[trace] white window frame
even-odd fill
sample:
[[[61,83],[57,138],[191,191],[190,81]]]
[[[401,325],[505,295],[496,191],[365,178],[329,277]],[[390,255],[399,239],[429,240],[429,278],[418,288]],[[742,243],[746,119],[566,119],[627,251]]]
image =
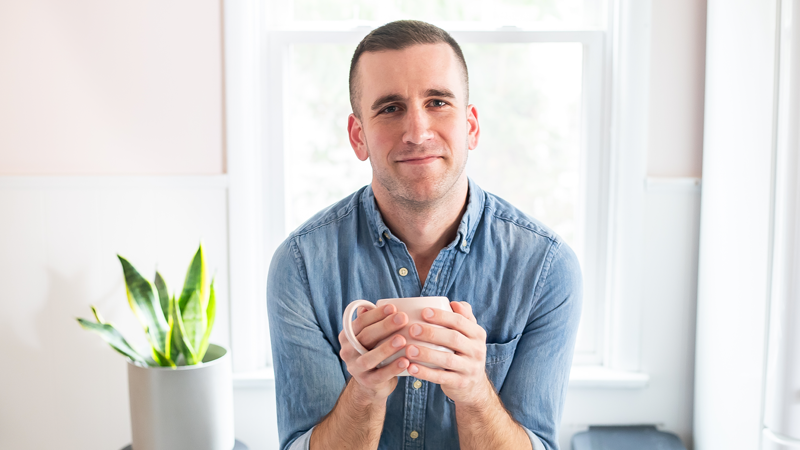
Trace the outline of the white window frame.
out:
[[[584,172],[586,202],[584,263],[595,270],[584,274],[586,291],[597,293],[595,323],[597,349],[591,354],[576,354],[574,364],[629,371],[639,371],[639,326],[642,235],[646,145],[647,90],[649,34],[649,0],[610,0],[608,31],[536,31],[504,27],[498,30],[460,29],[440,23],[460,44],[486,43],[577,42],[584,46],[583,104]],[[230,182],[229,212],[231,303],[231,337],[235,372],[247,372],[271,366],[269,339],[266,327],[265,288],[268,258],[285,237],[283,134],[283,89],[288,67],[288,47],[295,43],[357,43],[373,28],[344,29],[340,23],[324,30],[268,30],[263,19],[268,0],[225,1],[225,50],[227,141],[227,166]]]

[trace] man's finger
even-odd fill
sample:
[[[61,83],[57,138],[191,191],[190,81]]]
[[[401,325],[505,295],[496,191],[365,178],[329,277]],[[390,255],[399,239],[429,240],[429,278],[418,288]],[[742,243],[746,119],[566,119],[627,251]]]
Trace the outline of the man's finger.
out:
[[[462,315],[472,322],[477,324],[477,320],[474,314],[471,305],[467,302],[462,301],[460,302],[451,302],[450,305],[454,312]]]
[[[350,344],[345,335],[344,332],[340,332],[339,337],[339,341],[341,346],[340,355],[341,359],[345,361],[352,361],[359,357],[361,354]]]
[[[374,369],[383,361],[389,357],[402,350],[406,343],[405,338],[401,335],[398,334],[367,353],[360,356],[356,361],[359,366],[365,370],[370,370]]]
[[[403,328],[408,322],[408,317],[404,312],[399,312],[388,316],[383,319],[364,328],[357,336],[360,343],[365,347],[369,349],[373,348],[379,342],[385,339],[389,336]]]
[[[408,373],[416,378],[440,385],[456,384],[460,375],[441,369],[433,369],[411,362],[408,368]]]
[[[353,322],[353,329],[355,334],[357,335],[365,328],[375,323],[396,312],[396,307],[393,305],[387,305],[381,308],[376,307],[364,312],[357,313],[357,317]]]
[[[436,366],[450,371],[459,372],[464,372],[465,366],[463,357],[450,352],[445,352],[422,346],[411,344],[406,349],[406,357],[413,363],[424,363]]]
[[[414,324],[409,329],[410,338],[447,348],[461,354],[472,354],[470,340],[463,334],[457,330],[432,326],[424,324]]]
[[[463,315],[459,313],[447,311],[436,308],[424,308],[422,312],[422,317],[426,322],[442,326],[457,331],[470,338],[480,338],[482,329],[476,322],[473,322]],[[460,306],[455,307],[460,309]]]
[[[409,364],[410,364],[407,358],[401,357],[389,364],[364,375],[364,379],[371,383],[379,384],[387,381],[394,377],[396,377],[401,373],[408,368]]]

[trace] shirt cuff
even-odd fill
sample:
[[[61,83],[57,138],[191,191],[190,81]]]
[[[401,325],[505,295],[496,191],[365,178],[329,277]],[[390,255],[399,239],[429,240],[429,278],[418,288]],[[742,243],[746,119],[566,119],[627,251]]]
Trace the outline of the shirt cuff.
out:
[[[312,432],[315,427],[313,427],[305,433],[294,440],[289,446],[286,450],[310,450],[310,440]],[[534,450],[538,450],[538,448],[534,447]]]
[[[537,435],[536,435],[525,427],[520,425],[527,434],[531,442],[532,446],[532,450],[547,450],[546,448]],[[293,446],[291,450],[295,450]],[[310,437],[310,432],[309,435]]]

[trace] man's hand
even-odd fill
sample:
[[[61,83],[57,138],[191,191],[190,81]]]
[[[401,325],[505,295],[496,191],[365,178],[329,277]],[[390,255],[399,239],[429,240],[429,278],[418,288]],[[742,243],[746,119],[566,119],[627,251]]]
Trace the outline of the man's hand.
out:
[[[362,355],[349,343],[343,331],[338,335],[341,346],[340,356],[345,362],[352,377],[350,381],[345,387],[332,411],[314,428],[310,440],[311,450],[328,449],[376,449],[379,442],[386,412],[386,399],[396,387],[398,374],[408,367],[409,361],[405,358],[400,358],[385,367],[377,368],[378,364],[403,348],[407,341],[400,335],[391,336],[408,324],[408,316],[404,313],[398,313],[394,305],[389,305],[382,308],[377,308],[367,311],[363,308],[359,309],[357,318],[353,323],[353,328],[359,342],[370,351]],[[376,347],[379,342],[390,337],[392,338]]]
[[[443,352],[412,344],[407,347],[406,354],[411,361],[408,372],[418,378],[439,384],[446,395],[455,402],[460,448],[464,450],[503,449],[532,449],[531,441],[523,429],[504,408],[485,372],[486,346],[486,331],[478,325],[470,305],[465,302],[450,302],[453,312],[428,308],[424,309],[422,316],[426,322],[444,327],[444,329],[427,325],[413,325],[408,332],[415,339],[451,349],[456,353]],[[416,363],[421,362],[435,364],[443,369],[431,369]]]
[[[496,395],[485,371],[486,349],[486,332],[477,322],[470,305],[465,302],[450,302],[453,312],[430,308],[424,308],[422,316],[426,322],[444,327],[440,328],[421,324],[412,325],[408,331],[414,339],[452,349],[455,353],[444,352],[413,344],[408,346],[406,353],[411,363],[408,370],[415,377],[440,385],[445,394],[458,404],[473,406],[483,404]],[[415,362],[434,364],[443,369],[430,369]]]
[[[398,313],[394,305],[388,305],[381,308],[375,308],[367,311],[363,308],[359,308],[356,320],[353,321],[353,328],[359,342],[370,351],[362,355],[350,344],[343,331],[338,335],[341,346],[340,356],[345,362],[348,370],[357,383],[356,400],[361,404],[369,404],[379,402],[384,402],[394,389],[397,383],[397,375],[404,371],[409,365],[408,359],[401,357],[390,364],[377,369],[379,363],[402,349],[406,344],[405,338],[398,334],[376,347],[379,342],[389,337],[404,327],[408,322],[408,316],[403,312]]]

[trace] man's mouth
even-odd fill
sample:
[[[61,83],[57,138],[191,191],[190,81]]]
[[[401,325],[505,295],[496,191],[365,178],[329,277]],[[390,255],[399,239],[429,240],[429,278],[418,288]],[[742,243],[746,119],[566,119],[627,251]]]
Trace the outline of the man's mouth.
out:
[[[439,156],[433,155],[425,156],[407,158],[398,161],[399,163],[416,164],[427,164],[439,159]]]

